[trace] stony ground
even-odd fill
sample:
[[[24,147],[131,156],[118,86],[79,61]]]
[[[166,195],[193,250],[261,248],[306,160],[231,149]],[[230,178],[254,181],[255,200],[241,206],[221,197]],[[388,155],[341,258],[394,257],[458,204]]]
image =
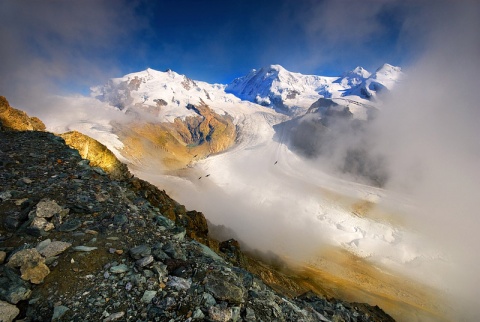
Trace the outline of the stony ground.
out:
[[[267,287],[258,277],[229,263],[233,246],[231,242],[223,243],[214,251],[200,242],[216,247],[207,237],[208,230],[204,216],[194,211],[188,211],[159,190],[135,178],[114,181],[100,169],[89,166],[89,162],[81,158],[78,152],[65,145],[63,139],[46,132],[0,132],[0,321],[174,321],[394,321],[377,307],[324,299],[310,292],[294,299],[284,296]]]

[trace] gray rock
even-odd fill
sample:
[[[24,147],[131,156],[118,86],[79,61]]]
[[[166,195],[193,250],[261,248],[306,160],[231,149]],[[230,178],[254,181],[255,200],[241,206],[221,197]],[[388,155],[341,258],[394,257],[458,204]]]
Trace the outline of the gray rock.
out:
[[[131,248],[129,251],[130,256],[136,260],[137,260],[150,255],[151,253],[151,248],[147,245],[144,245],[146,244]]]
[[[19,228],[22,222],[18,214],[11,214],[6,217],[3,222],[3,226],[9,231],[14,231],[18,228]]]
[[[0,264],[3,264],[5,260],[6,256],[6,252],[2,251],[0,251]]]
[[[243,303],[246,292],[241,282],[237,276],[232,273],[225,275],[219,272],[213,272],[207,276],[205,286],[206,290],[212,293],[215,298],[220,300],[225,301],[236,304]]]
[[[172,238],[179,241],[183,241],[185,238],[186,232],[185,228],[177,226],[171,231],[173,235],[172,234]]]
[[[37,217],[48,218],[52,217],[56,214],[58,214],[64,209],[56,203],[56,201],[48,199],[43,199],[36,205],[36,209],[35,214]]]
[[[178,291],[183,290],[188,290],[191,286],[191,281],[188,280],[183,278],[174,276],[170,276],[168,281],[167,284],[169,286],[178,290]]]
[[[47,246],[52,242],[51,239],[46,239],[38,243],[36,247],[35,248],[40,252]]]
[[[0,198],[2,201],[6,201],[10,199],[12,196],[11,192],[9,191],[4,191],[0,193]]]
[[[222,258],[210,248],[205,245],[201,244],[202,243],[195,242],[196,245],[199,246],[199,247],[204,255],[209,257],[215,260],[219,261],[224,262],[223,258]]]
[[[146,282],[146,277],[141,275],[142,274],[136,274],[132,276],[131,281],[134,284],[138,286],[141,286],[145,284]]]
[[[122,311],[120,312],[113,313],[103,320],[103,322],[108,322],[115,321],[121,318],[125,315],[125,312]]]
[[[114,216],[113,220],[113,224],[119,226],[120,226],[128,222],[128,217],[124,214],[118,214]]]
[[[211,294],[207,293],[203,293],[202,297],[202,301],[201,301],[203,306],[208,308],[209,307],[216,305],[217,303],[215,299]]]
[[[19,309],[16,306],[6,302],[2,301],[0,301],[0,321],[5,322],[10,322],[14,320],[16,316],[20,313]]]
[[[241,308],[239,307],[232,307],[232,322],[236,322],[241,320]]]
[[[168,273],[167,266],[162,263],[157,262],[153,264],[153,271],[158,275],[158,279],[160,283],[164,278],[168,276]]]
[[[186,260],[186,257],[182,249],[179,244],[169,241],[168,241],[162,248],[164,252],[172,258],[177,259]]]
[[[80,227],[82,224],[80,220],[76,219],[71,219],[73,220],[69,220],[64,223],[57,228],[58,231],[65,232],[73,231]]]
[[[61,306],[56,306],[54,309],[53,315],[52,317],[52,321],[60,320],[65,314],[69,309],[68,307],[60,305]]]
[[[170,258],[162,249],[158,248],[154,248],[152,251],[152,254],[156,260],[161,261],[163,261]]]
[[[156,296],[157,292],[158,291],[152,291],[148,290],[146,291],[145,291],[141,299],[142,302],[147,304],[151,302],[154,297]]]
[[[192,319],[197,320],[202,320],[206,317],[205,316],[202,311],[198,308],[193,312],[192,317]]]
[[[32,293],[30,289],[29,284],[21,279],[13,270],[8,267],[3,266],[3,271],[0,271],[0,299],[8,302],[12,304],[16,304],[21,301],[29,299]]]
[[[121,265],[118,265],[110,267],[110,272],[114,274],[119,274],[127,272],[129,270],[128,266],[124,264],[119,264]]]
[[[74,251],[81,252],[88,252],[98,249],[97,247],[92,247],[86,246],[80,245],[82,246],[77,246],[73,248]]]
[[[254,310],[248,307],[246,309],[245,321],[256,321],[256,318]]]
[[[173,221],[163,216],[159,215],[158,215],[154,217],[154,221],[158,224],[157,225],[164,227],[168,229],[175,227],[175,225]]]
[[[209,316],[212,321],[225,322],[230,321],[232,318],[232,309],[227,307],[226,308],[222,308],[217,306],[213,306],[209,307],[208,312]]]
[[[152,255],[150,255],[145,257],[144,257],[136,261],[136,266],[140,267],[144,267],[149,265],[150,264],[154,261],[154,259]]]
[[[33,183],[33,180],[27,177],[25,177],[21,179],[25,184],[29,184]]]
[[[46,257],[47,258],[56,256],[63,252],[71,246],[71,243],[59,241],[54,241],[46,245],[41,242],[36,248],[42,256]]]

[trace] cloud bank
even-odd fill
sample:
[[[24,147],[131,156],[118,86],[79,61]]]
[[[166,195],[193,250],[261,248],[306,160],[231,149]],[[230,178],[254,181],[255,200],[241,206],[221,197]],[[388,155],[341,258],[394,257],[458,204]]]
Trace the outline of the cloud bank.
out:
[[[476,249],[480,242],[480,200],[477,195],[480,190],[480,172],[478,166],[480,162],[480,129],[478,125],[480,118],[480,106],[478,92],[480,68],[480,4],[472,2],[462,2],[453,6],[448,2],[441,5],[424,18],[430,28],[427,49],[421,59],[406,71],[408,78],[403,85],[396,89],[377,121],[375,130],[378,146],[388,156],[390,177],[389,188],[407,193],[413,197],[418,207],[413,219],[432,236],[438,245],[452,254],[459,267],[446,276],[453,293],[461,295],[461,299],[478,299],[480,280],[477,273],[480,269],[480,258]]]
[[[0,55],[0,68],[5,76],[0,79],[0,91],[16,106],[35,108],[37,98],[53,92],[58,93],[71,87],[72,93],[81,86],[91,85],[94,80],[105,79],[114,75],[122,52],[122,42],[142,27],[137,20],[133,19],[135,6],[134,2],[120,1],[61,1],[57,0],[45,1],[6,0],[0,3],[0,18],[2,22],[0,37],[3,43]]]

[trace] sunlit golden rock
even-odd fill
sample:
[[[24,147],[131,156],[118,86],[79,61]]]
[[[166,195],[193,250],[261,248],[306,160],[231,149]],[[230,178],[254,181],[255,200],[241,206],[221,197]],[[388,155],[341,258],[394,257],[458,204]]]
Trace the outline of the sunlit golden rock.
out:
[[[233,118],[227,114],[219,115],[203,102],[197,105],[189,105],[188,108],[194,111],[197,115],[189,116],[184,119],[177,118],[172,122],[146,122],[140,119],[129,123],[113,123],[115,133],[125,146],[122,152],[127,159],[132,160],[143,167],[170,169],[178,169],[186,167],[190,163],[206,157],[211,154],[222,152],[232,146],[236,139],[236,128],[233,122]]]
[[[45,131],[46,127],[42,121],[36,117],[32,117],[28,116],[25,112],[19,110],[12,107],[4,96],[0,96],[0,128],[7,130],[16,131]]]
[[[58,135],[63,138],[68,145],[73,148],[78,150],[82,158],[89,160],[91,165],[102,169],[114,179],[119,180],[129,178],[131,175],[126,165],[120,162],[112,152],[107,147],[96,140],[88,136],[76,131],[72,131]]]

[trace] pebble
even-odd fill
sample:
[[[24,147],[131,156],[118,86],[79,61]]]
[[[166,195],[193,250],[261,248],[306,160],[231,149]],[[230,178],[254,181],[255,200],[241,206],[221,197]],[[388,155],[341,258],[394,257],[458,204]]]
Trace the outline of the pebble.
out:
[[[60,320],[65,314],[69,309],[69,308],[65,306],[59,305],[54,308],[53,316],[52,317],[52,321]]]
[[[81,245],[83,246],[77,246],[73,247],[73,250],[79,252],[88,252],[98,249],[97,247],[93,247],[85,246]]]
[[[152,291],[148,290],[146,291],[145,291],[141,299],[142,302],[145,303],[150,303],[155,296],[156,296],[157,292],[158,291]]]
[[[125,312],[121,311],[122,312],[118,312],[110,314],[108,317],[103,320],[103,322],[106,322],[115,321],[122,318],[125,314]]]
[[[82,224],[82,222],[80,220],[76,219],[71,219],[73,220],[69,220],[64,223],[59,227],[57,229],[62,232],[68,232],[73,231],[80,227]]]
[[[152,255],[150,255],[136,261],[135,264],[139,267],[143,267],[147,266],[152,263],[153,263],[154,259]]]
[[[119,274],[127,272],[129,270],[128,266],[124,264],[119,264],[121,265],[118,265],[110,267],[110,272],[114,274]]]

